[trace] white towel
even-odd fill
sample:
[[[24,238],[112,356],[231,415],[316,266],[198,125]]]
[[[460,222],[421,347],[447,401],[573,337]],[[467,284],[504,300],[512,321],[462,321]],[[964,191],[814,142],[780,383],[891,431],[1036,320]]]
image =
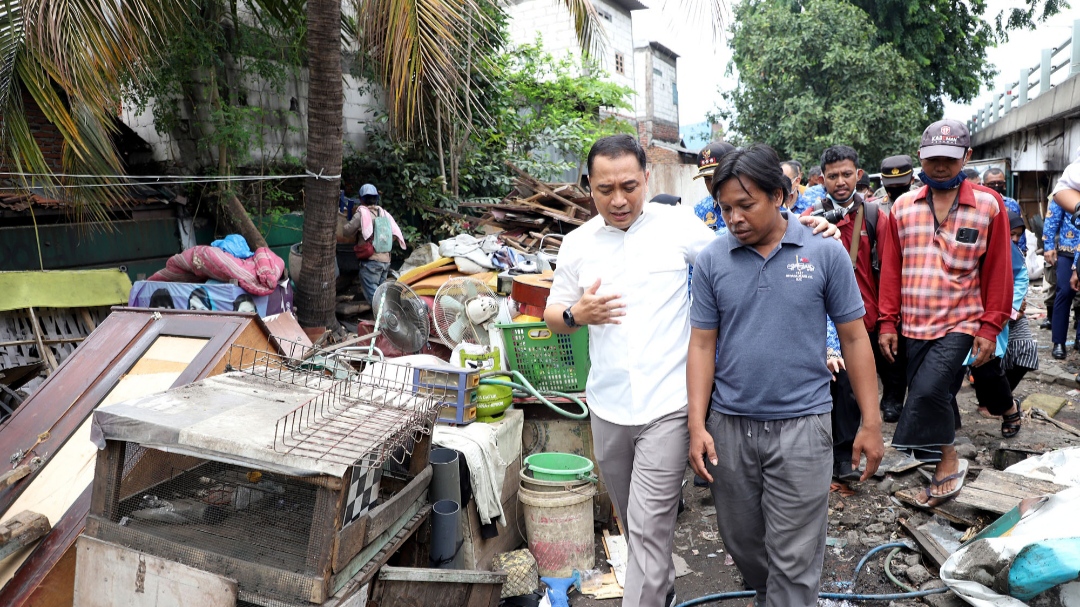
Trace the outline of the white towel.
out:
[[[495,428],[491,424],[481,423],[474,423],[458,427],[437,425],[433,433],[432,444],[456,450],[464,454],[469,468],[471,484],[480,522],[486,525],[494,520],[503,526],[507,525],[501,503],[501,493],[504,482],[507,465],[500,454]]]

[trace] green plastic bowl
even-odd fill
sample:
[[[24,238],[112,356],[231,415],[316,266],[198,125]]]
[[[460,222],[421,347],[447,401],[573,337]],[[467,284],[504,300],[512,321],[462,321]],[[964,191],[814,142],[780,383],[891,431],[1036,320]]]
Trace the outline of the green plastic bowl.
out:
[[[534,478],[541,480],[567,482],[587,478],[594,467],[593,461],[579,455],[553,452],[536,453],[526,457],[524,461],[525,467],[532,472]]]

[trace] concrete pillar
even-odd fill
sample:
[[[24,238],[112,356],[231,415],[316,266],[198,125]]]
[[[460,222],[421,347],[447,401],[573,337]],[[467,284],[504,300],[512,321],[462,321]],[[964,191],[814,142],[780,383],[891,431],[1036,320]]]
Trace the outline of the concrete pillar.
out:
[[[1020,74],[1018,89],[1019,98],[1018,99],[1017,107],[1020,107],[1027,103],[1028,99],[1029,77],[1029,68],[1022,68]]]
[[[1002,94],[998,93],[993,96],[993,102],[992,100],[993,107],[992,111],[993,119],[995,122],[1000,119],[1001,115],[1001,108]]]
[[[993,102],[987,102],[984,108],[985,112],[986,120],[985,124],[987,125],[992,124],[995,120],[993,113]]]
[[[1050,91],[1053,49],[1042,49],[1042,57],[1040,67],[1039,95]]]
[[[1012,108],[1012,101],[1015,96],[1006,91],[1002,98],[1002,116],[1007,115]]]
[[[1071,51],[1070,76],[1080,74],[1080,19],[1075,19],[1073,25],[1073,29],[1071,47],[1072,45]]]
[[[979,109],[974,117],[975,130],[981,130],[983,127],[983,110]]]

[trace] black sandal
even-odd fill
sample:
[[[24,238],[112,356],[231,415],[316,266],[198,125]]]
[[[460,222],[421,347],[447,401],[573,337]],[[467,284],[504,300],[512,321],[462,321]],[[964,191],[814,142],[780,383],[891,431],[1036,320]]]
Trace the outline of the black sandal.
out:
[[[1022,410],[1019,401],[1014,398],[1015,413],[1002,415],[1001,433],[1004,438],[1011,438],[1016,436],[1019,432],[1021,428]]]

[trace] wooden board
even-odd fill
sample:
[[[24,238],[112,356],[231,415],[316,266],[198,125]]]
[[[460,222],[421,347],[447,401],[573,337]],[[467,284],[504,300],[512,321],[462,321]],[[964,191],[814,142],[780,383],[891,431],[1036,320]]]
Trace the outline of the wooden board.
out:
[[[494,284],[497,279],[495,272],[484,272],[471,275],[453,271],[429,276],[410,285],[413,290],[419,295],[435,295],[440,287],[452,278],[472,278],[486,284],[490,287],[494,287]]]
[[[904,528],[912,537],[919,546],[925,556],[926,556],[940,569],[949,556],[949,553],[940,546],[933,538],[919,530],[909,519],[901,520],[901,524]]]
[[[84,536],[77,541],[77,561],[73,607],[185,607],[189,605],[204,607],[235,607],[237,600],[237,583],[227,578],[123,547],[119,545]]]
[[[384,566],[372,588],[372,598],[378,605],[423,605],[427,607],[495,607],[499,603],[502,586],[506,578],[506,572],[410,568],[401,568]]]
[[[1022,499],[1057,493],[1067,488],[1047,481],[1032,479],[1015,474],[989,469],[982,471],[977,479],[968,483],[955,499],[959,503],[997,514],[1004,514],[1018,505]]]
[[[935,513],[952,522],[963,525],[972,526],[983,524],[983,518],[975,508],[959,503],[955,500],[951,500],[932,508],[927,509],[916,500],[923,492],[925,488],[918,488],[899,491],[894,494],[899,500],[918,509]],[[968,490],[966,486],[961,494]]]

